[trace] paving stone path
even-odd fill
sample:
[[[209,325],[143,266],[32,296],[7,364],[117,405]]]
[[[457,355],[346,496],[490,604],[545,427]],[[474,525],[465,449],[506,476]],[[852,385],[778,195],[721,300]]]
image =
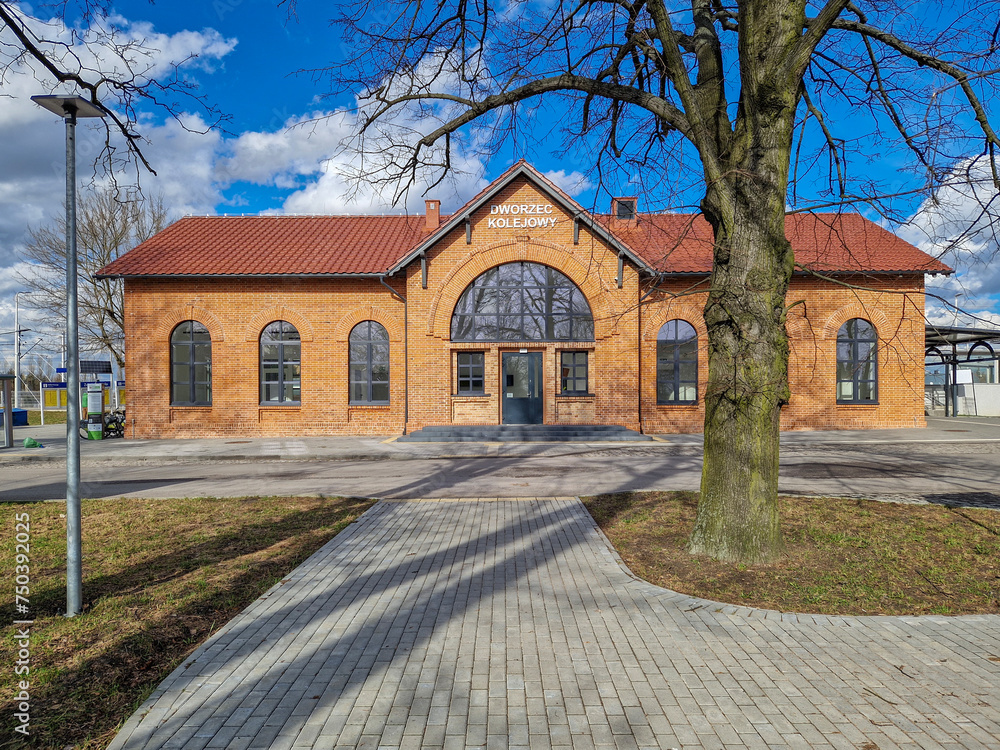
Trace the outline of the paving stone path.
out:
[[[846,617],[800,616],[715,604],[666,591],[630,577],[580,502],[571,499],[380,502],[208,641],[168,677],[113,741],[111,750],[150,748],[649,748],[1000,748],[1000,617]]]

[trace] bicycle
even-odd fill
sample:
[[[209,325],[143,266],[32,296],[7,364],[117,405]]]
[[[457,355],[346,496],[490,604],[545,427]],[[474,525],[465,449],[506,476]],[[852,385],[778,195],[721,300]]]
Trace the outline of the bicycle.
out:
[[[123,438],[125,429],[126,417],[124,408],[120,408],[104,414],[104,433],[105,437],[114,438]]]
[[[103,437],[108,438],[123,438],[125,429],[126,418],[124,408],[120,408],[103,414]],[[87,421],[85,420],[80,422],[80,436],[84,439],[90,439],[90,435],[87,425]]]

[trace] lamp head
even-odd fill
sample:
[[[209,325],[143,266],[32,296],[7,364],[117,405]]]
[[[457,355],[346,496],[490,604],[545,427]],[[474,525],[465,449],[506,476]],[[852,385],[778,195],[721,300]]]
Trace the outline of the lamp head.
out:
[[[77,96],[43,95],[31,96],[32,101],[66,120],[71,117],[82,118],[88,117],[93,118],[104,118],[106,114],[84,98]]]

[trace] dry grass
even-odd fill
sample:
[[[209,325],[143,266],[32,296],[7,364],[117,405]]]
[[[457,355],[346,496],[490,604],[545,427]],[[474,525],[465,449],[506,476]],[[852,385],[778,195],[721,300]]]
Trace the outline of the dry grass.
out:
[[[45,425],[56,424],[66,424],[66,414],[65,409],[47,409],[45,413]],[[41,425],[41,410],[27,410],[28,426],[37,426]]]
[[[781,498],[781,513],[785,555],[773,564],[748,567],[688,554],[685,549],[695,518],[697,492],[654,492],[617,494],[584,498],[587,507],[632,571],[646,580],[672,590],[716,601],[794,612],[863,615],[1000,613],[1000,513],[992,510],[921,505],[904,505],[852,499],[816,498]]]
[[[65,527],[64,504],[4,505],[7,534],[0,560],[4,570],[14,571],[14,513],[31,514],[31,603],[34,620],[31,647],[31,742],[19,741],[13,731],[14,663],[16,650],[11,627],[0,645],[0,747],[100,748],[106,746],[119,726],[163,678],[205,639],[367,509],[373,501],[354,498],[255,497],[238,499],[125,500],[83,500],[84,613],[72,619],[65,618]],[[13,603],[6,603],[2,615],[8,623],[14,620]]]

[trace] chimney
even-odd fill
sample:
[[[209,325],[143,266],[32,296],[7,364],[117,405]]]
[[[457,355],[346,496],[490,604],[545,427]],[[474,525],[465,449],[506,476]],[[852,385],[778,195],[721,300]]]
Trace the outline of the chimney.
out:
[[[612,203],[612,222],[620,225],[633,226],[637,223],[637,197],[614,197]]]
[[[440,200],[425,200],[426,212],[426,219],[425,228],[429,231],[435,231],[440,225]]]

